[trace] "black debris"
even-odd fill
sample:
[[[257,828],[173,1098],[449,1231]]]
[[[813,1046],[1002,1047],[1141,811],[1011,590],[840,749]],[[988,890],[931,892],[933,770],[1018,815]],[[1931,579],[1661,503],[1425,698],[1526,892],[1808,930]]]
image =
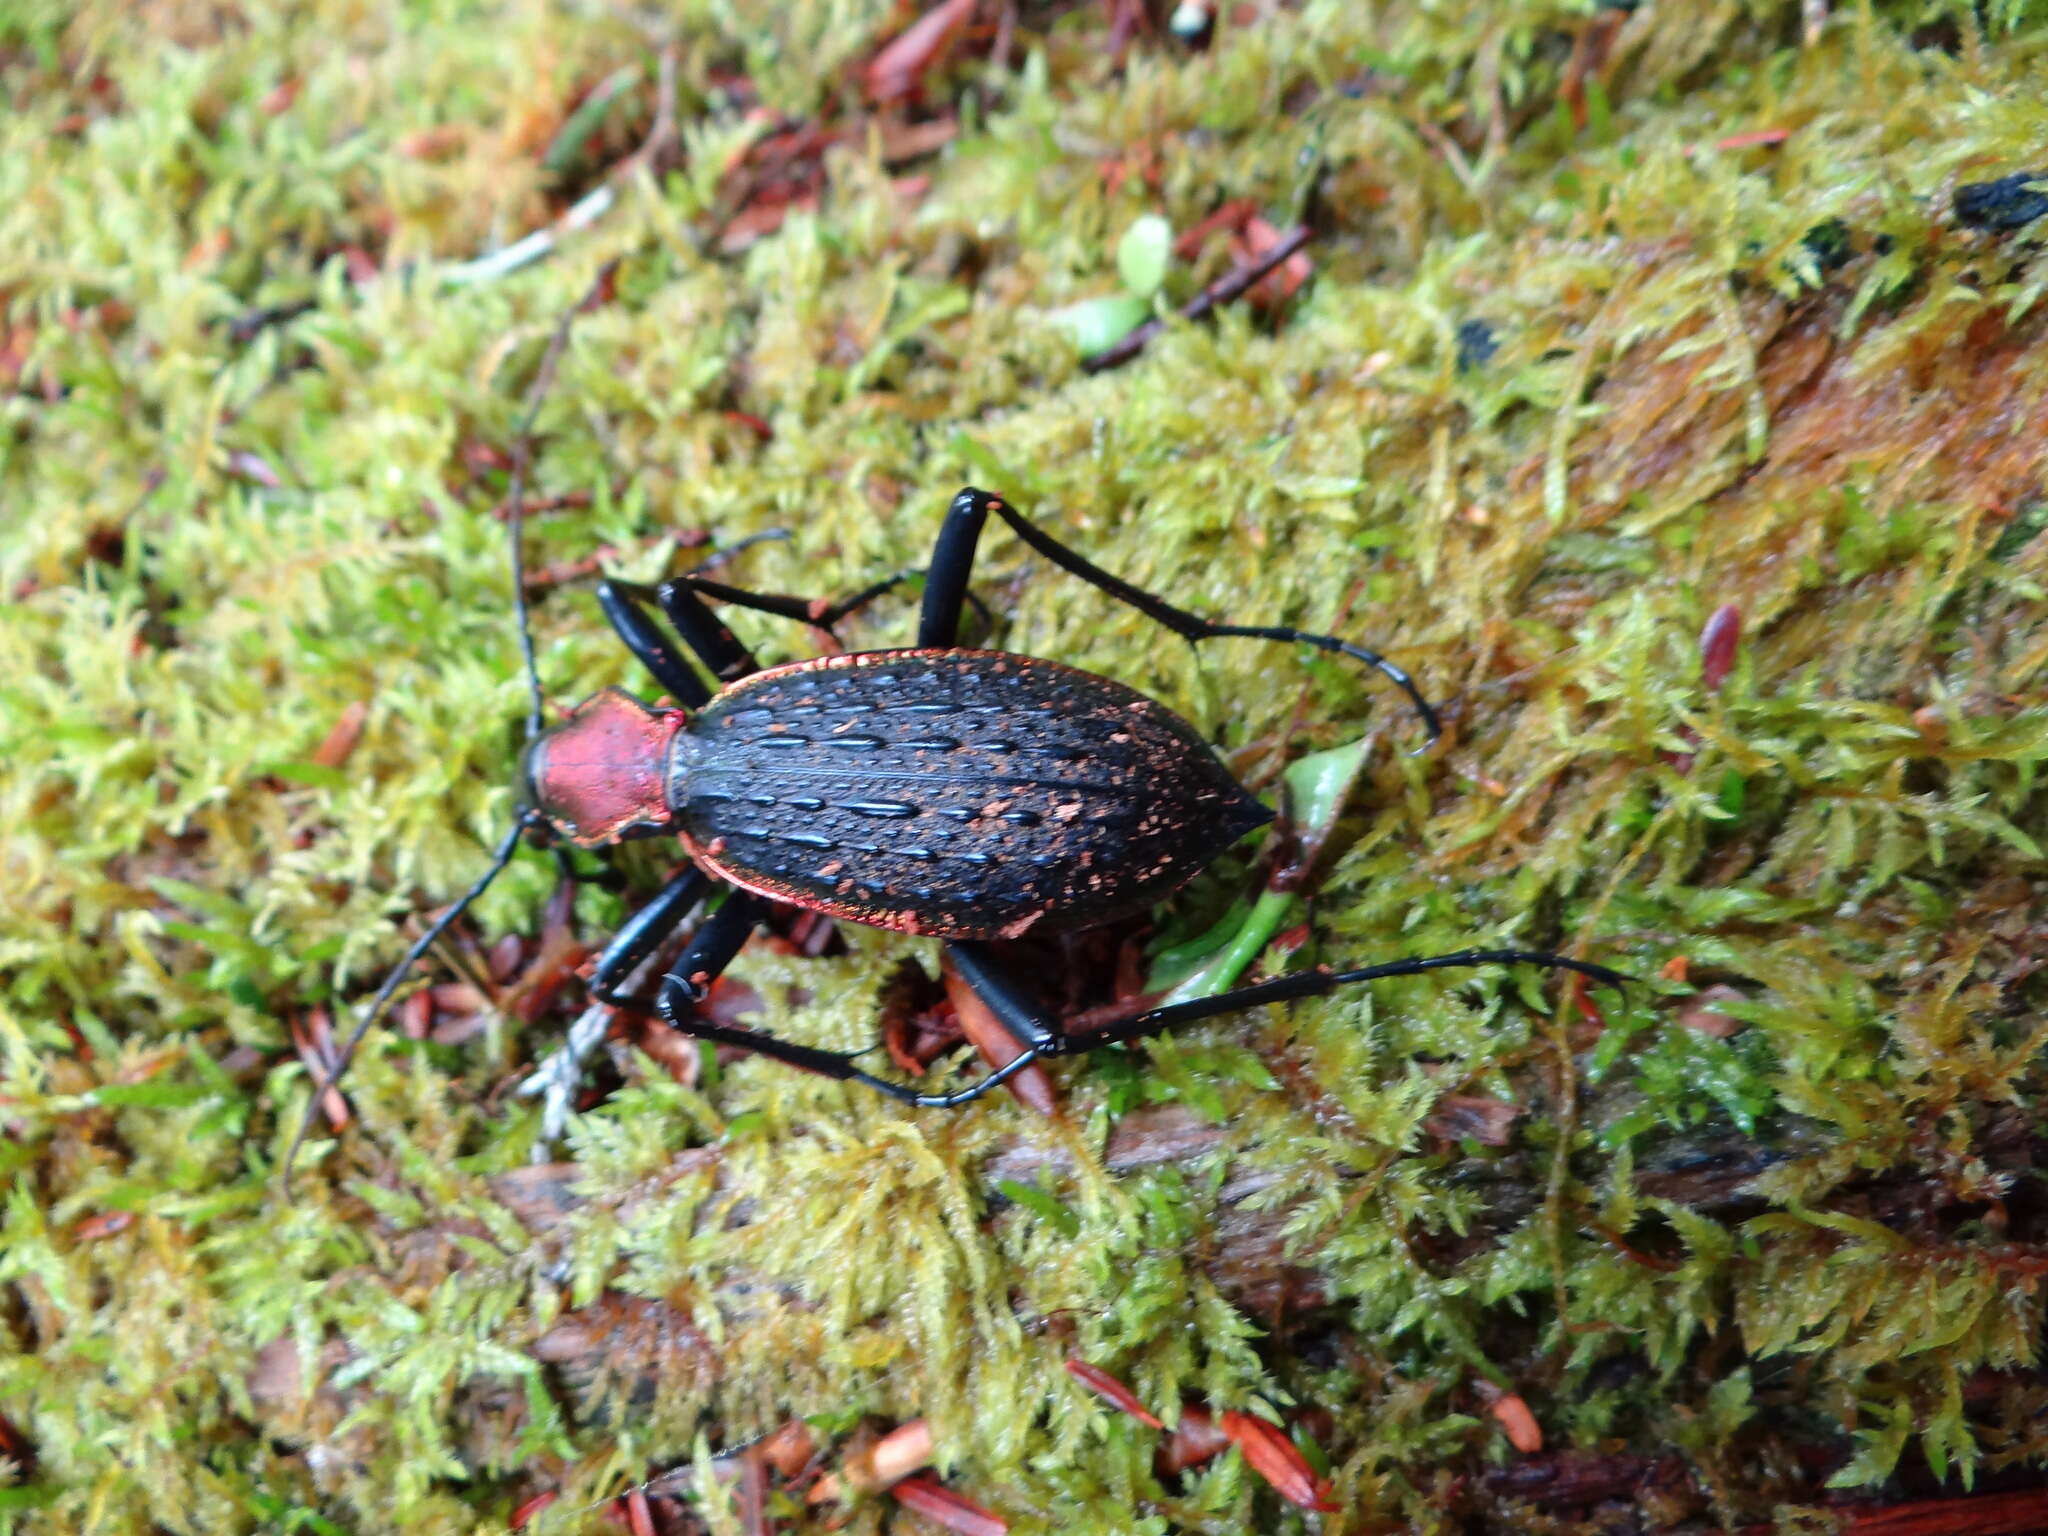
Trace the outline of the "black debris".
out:
[[[1954,195],[1954,210],[1957,221],[1963,225],[1993,233],[2008,233],[2048,214],[2048,172],[2022,172],[1996,180],[1959,186]]]
[[[1462,322],[1456,330],[1457,354],[1457,367],[1460,372],[1470,371],[1483,367],[1497,353],[1499,345],[1496,333],[1487,321],[1475,318]]]

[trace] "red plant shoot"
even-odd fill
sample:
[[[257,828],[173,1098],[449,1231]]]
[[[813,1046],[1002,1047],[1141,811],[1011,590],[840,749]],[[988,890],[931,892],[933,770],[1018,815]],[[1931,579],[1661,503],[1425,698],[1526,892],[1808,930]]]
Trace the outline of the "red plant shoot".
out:
[[[1699,644],[1702,661],[1702,686],[1710,691],[1720,688],[1731,670],[1737,657],[1741,638],[1741,610],[1736,604],[1723,604],[1711,615],[1702,631]]]
[[[967,1536],[1006,1536],[1008,1525],[1002,1518],[945,1487],[927,1474],[919,1474],[899,1481],[890,1491],[897,1501],[946,1529]]]
[[[1318,1477],[1301,1452],[1280,1428],[1262,1419],[1237,1411],[1226,1411],[1219,1416],[1219,1428],[1236,1444],[1248,1464],[1286,1499],[1301,1508],[1333,1513],[1340,1507],[1330,1501],[1328,1481]]]
[[[1154,1429],[1164,1428],[1162,1421],[1147,1409],[1127,1385],[1108,1373],[1079,1359],[1070,1357],[1063,1362],[1065,1370],[1078,1382],[1142,1423]]]

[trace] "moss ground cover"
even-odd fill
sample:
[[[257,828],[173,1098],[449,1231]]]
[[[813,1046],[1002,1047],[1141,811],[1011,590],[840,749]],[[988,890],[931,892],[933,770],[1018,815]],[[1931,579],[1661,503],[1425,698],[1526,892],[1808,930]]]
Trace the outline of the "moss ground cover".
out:
[[[762,1528],[711,1458],[798,1418],[832,1461],[878,1426],[926,1419],[946,1484],[1026,1531],[1825,1529],[2029,1527],[2048,1447],[2039,1290],[2048,1267],[2041,838],[2048,834],[2048,302],[2048,13],[2036,4],[1227,5],[1201,50],[1134,6],[960,5],[935,57],[887,52],[916,13],[878,0],[580,9],[435,0],[121,6],[17,0],[0,18],[0,1376],[0,1526],[30,1531],[497,1530],[539,1494],[534,1531],[613,1528],[619,1493],[663,1473],[645,1513],[664,1531]],[[994,538],[980,579],[1000,643],[1118,676],[1181,709],[1269,789],[1290,757],[1374,738],[1286,966],[1499,944],[1566,947],[1647,978],[1624,997],[1522,976],[1429,977],[1233,1018],[1058,1070],[1063,1122],[1002,1097],[923,1115],[755,1060],[619,1046],[561,1146],[511,1090],[575,1011],[537,979],[569,942],[547,859],[521,859],[430,968],[437,987],[372,1037],[288,1193],[277,1166],[311,1090],[306,1060],[507,826],[523,706],[501,516],[519,413],[557,322],[611,260],[616,290],[577,319],[533,437],[535,631],[550,700],[637,678],[586,595],[590,564],[649,579],[771,528],[731,577],[765,590],[834,595],[920,559],[953,489],[997,487],[1101,563],[1197,611],[1346,631],[1402,660],[1446,711],[1446,741],[1421,758],[1396,695],[1365,675],[1271,646],[1189,648]],[[734,967],[762,1027],[842,1049],[868,1042],[911,939],[849,928],[826,955],[763,939]],[[1250,217],[1312,229],[1310,279],[1168,325],[1128,366],[1086,374],[1062,309],[1155,286],[1167,312],[1230,269]],[[1284,1423],[1330,1480],[1330,1515],[1284,1505],[1237,1452],[1167,1475],[1151,1432],[1075,1383],[1068,1358],[1111,1372],[1167,1417],[1181,1401]],[[1164,940],[1208,929],[1252,888],[1238,860],[1160,914]],[[806,654],[811,636],[748,613],[732,622],[768,661]],[[597,214],[528,265],[492,257],[575,207]],[[584,890],[576,932],[606,933],[632,897]],[[849,644],[902,644],[910,606],[858,620]],[[847,1528],[912,1530],[924,1518],[870,1499]],[[637,892],[663,873],[646,847],[619,861]],[[778,1529],[825,1528],[778,1488]]]

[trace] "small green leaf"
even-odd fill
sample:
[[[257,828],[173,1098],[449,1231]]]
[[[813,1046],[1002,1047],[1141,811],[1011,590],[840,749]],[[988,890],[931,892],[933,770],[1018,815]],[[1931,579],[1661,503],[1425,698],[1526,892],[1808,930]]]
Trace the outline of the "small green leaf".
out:
[[[100,1106],[115,1107],[178,1108],[198,1103],[214,1096],[215,1090],[202,1084],[161,1081],[149,1081],[132,1084],[108,1084],[94,1090],[91,1096]]]
[[[762,1134],[767,1128],[768,1121],[765,1111],[751,1110],[736,1116],[728,1121],[720,1138],[720,1144],[727,1145]]]
[[[1145,215],[1133,222],[1119,242],[1116,259],[1120,275],[1131,293],[1143,299],[1149,299],[1162,287],[1171,256],[1173,233],[1170,223],[1159,215]]]
[[[1000,459],[986,444],[964,432],[955,430],[948,442],[948,449],[960,458],[984,488],[1025,501],[1045,501],[1054,494],[1027,465]]]
[[[1729,1437],[1746,1422],[1753,1412],[1751,1371],[1746,1366],[1715,1383],[1708,1395],[1706,1417],[1717,1436]]]
[[[1127,293],[1088,300],[1051,312],[1048,318],[1071,336],[1084,356],[1103,352],[1151,316],[1148,301]]]
[[[243,934],[176,921],[165,921],[162,926],[166,934],[212,951],[217,955],[235,957],[251,964],[261,964],[267,959],[267,951]]]
[[[290,782],[310,787],[339,791],[350,783],[350,775],[341,769],[312,762],[296,761],[277,761],[260,766],[259,772]]]
[[[1746,777],[1739,772],[1731,769],[1724,775],[1717,797],[1717,805],[1731,816],[1738,816],[1742,813],[1746,799]]]
[[[1586,83],[1585,100],[1589,128],[1594,141],[1604,143],[1611,137],[1612,105],[1606,90],[1597,78],[1589,78]]]
[[[1228,1105],[1216,1084],[1196,1071],[1189,1069],[1174,1072],[1165,1086],[1173,1099],[1186,1105],[1213,1125],[1227,1124],[1231,1117]]]
[[[1655,1110],[1648,1108],[1637,1108],[1621,1115],[1600,1130],[1596,1139],[1602,1150],[1615,1151],[1625,1147],[1634,1137],[1655,1128],[1661,1118]]]
[[[1216,1053],[1214,1059],[1216,1068],[1230,1077],[1260,1091],[1276,1091],[1282,1086],[1264,1061],[1246,1048],[1226,1048]]]
[[[857,1403],[835,1411],[824,1411],[803,1416],[803,1422],[829,1438],[837,1438],[850,1432],[866,1416],[866,1405]]]
[[[1894,1229],[1872,1220],[1841,1211],[1817,1210],[1795,1205],[1791,1214],[1800,1220],[1859,1238],[1871,1247],[1894,1252],[1909,1252],[1913,1246],[1911,1240]]]
[[[1284,779],[1290,795],[1292,816],[1305,839],[1319,844],[1337,819],[1364,765],[1371,738],[1365,737],[1351,743],[1305,756],[1286,768]]]
[[[119,1181],[94,1189],[94,1202],[103,1209],[133,1212],[142,1212],[150,1209],[160,1193],[157,1188],[140,1181]]]
[[[1147,990],[1160,990],[1172,986],[1229,943],[1231,939],[1243,926],[1251,910],[1250,903],[1240,896],[1215,923],[1194,937],[1161,949],[1154,956],[1147,984]]]
[[[1290,1429],[1290,1438],[1318,1477],[1329,1477],[1333,1467],[1327,1454],[1313,1435],[1298,1422]]]
[[[1300,898],[1291,892],[1266,890],[1261,895],[1227,945],[1216,952],[1213,957],[1178,982],[1162,1001],[1167,1004],[1215,995],[1232,988],[1262,950],[1300,908]]]
[[[1063,1203],[1036,1185],[1010,1180],[999,1180],[996,1187],[1004,1195],[1018,1205],[1032,1211],[1069,1239],[1080,1233],[1080,1219]]]
[[[222,922],[245,925],[248,919],[246,907],[223,892],[164,876],[151,876],[148,883],[156,892],[170,902]]]
[[[614,102],[624,93],[640,82],[642,70],[636,65],[630,65],[614,72],[589,93],[572,113],[543,156],[543,170],[558,176],[571,169],[582,159],[585,146],[609,113]]]

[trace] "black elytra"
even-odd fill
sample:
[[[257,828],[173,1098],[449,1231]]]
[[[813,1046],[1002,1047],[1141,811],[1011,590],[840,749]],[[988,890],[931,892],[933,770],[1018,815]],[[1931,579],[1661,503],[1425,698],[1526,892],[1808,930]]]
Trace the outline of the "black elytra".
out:
[[[830,657],[758,673],[725,690],[673,737],[666,798],[685,844],[700,867],[750,891],[851,921],[951,939],[993,939],[1094,926],[1143,911],[1178,888],[1238,838],[1271,820],[1271,813],[1236,783],[1201,737],[1176,714],[1120,683],[1044,660],[988,650],[918,649]]]
[[[1253,638],[1312,646],[1372,665],[1405,691],[1435,739],[1438,718],[1405,671],[1371,651],[1328,634],[1203,620],[1121,580],[1059,543],[998,496],[969,487],[953,499],[927,567],[916,648],[843,654],[762,670],[706,603],[707,597],[827,629],[903,578],[894,576],[836,604],[752,593],[688,575],[652,588],[609,579],[596,592],[607,619],[676,705],[653,709],[619,690],[604,690],[530,745],[524,766],[525,832],[590,848],[661,833],[679,837],[690,860],[615,936],[594,967],[591,990],[602,1002],[645,1008],[616,990],[722,885],[728,897],[696,930],[652,1000],[658,1015],[683,1033],[866,1086],[916,1106],[949,1107],[977,1098],[1038,1060],[1161,1031],[1188,1021],[1394,975],[1489,963],[1531,962],[1618,984],[1625,978],[1605,967],[1546,952],[1502,949],[1403,959],[1351,970],[1311,970],[1144,1012],[1089,1033],[1065,1033],[1007,970],[993,940],[1095,926],[1143,910],[1177,889],[1226,847],[1271,818],[1184,719],[1126,685],[1041,658],[957,646],[977,543],[992,513],[1038,554],[1188,639]],[[858,1068],[854,1057],[712,1022],[697,1007],[772,899],[851,921],[943,938],[955,969],[1023,1048],[1013,1061],[954,1092],[927,1093]],[[440,931],[513,855],[517,828],[482,881],[434,926]]]

